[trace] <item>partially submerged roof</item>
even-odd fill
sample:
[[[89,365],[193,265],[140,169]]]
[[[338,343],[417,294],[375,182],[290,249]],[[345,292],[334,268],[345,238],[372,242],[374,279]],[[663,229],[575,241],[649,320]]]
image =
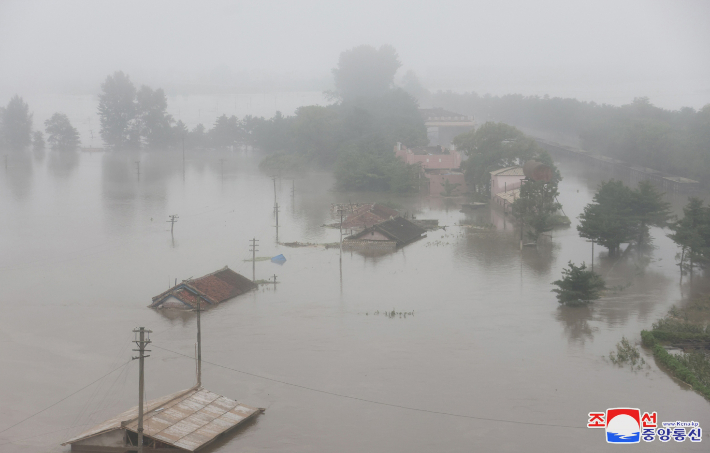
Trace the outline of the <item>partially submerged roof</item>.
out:
[[[195,451],[207,445],[218,437],[259,413],[259,409],[242,404],[199,387],[193,388],[148,401],[144,408],[144,435],[169,446],[188,451]],[[92,428],[62,444],[66,445],[81,442],[86,444],[86,440],[117,430],[125,430],[137,433],[138,405],[129,410]]]
[[[152,298],[151,308],[160,308],[167,300],[181,302],[185,308],[196,308],[198,303],[202,305],[215,305],[249,291],[257,287],[255,283],[225,266],[220,270],[196,279],[188,279],[159,295]]]
[[[524,176],[523,168],[519,166],[511,166],[513,167],[508,167],[496,170],[490,172],[491,176]]]
[[[359,239],[374,231],[376,231],[396,242],[397,246],[401,246],[421,238],[426,232],[426,230],[415,224],[401,217],[397,217],[392,219],[379,223],[352,236],[348,239]]]
[[[399,212],[393,209],[378,203],[372,203],[359,206],[353,210],[353,213],[347,216],[343,221],[342,227],[346,229],[357,229],[366,228],[381,222],[398,216]]]
[[[496,194],[496,197],[500,198],[500,199],[505,201],[507,204],[511,204],[515,202],[520,196],[520,190],[521,189],[518,188],[510,190],[504,192],[500,192]]]

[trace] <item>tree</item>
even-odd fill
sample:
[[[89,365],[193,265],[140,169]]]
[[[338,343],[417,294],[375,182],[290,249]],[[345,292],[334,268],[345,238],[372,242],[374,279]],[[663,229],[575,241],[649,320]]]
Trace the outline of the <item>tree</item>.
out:
[[[416,74],[413,70],[408,70],[405,74],[402,79],[402,87],[404,90],[415,98],[421,100],[426,97],[430,95],[429,91],[422,85],[419,79]]]
[[[45,148],[45,142],[43,134],[39,131],[35,131],[32,135],[32,141],[33,151],[38,152],[43,151]]]
[[[213,127],[209,132],[213,146],[219,148],[226,148],[234,146],[238,146],[241,140],[242,132],[241,125],[237,117],[233,115],[229,118],[224,114],[218,117]]]
[[[447,177],[444,181],[443,187],[445,192],[441,192],[441,195],[445,197],[450,197],[452,196],[455,189],[461,185],[460,183],[451,183]]]
[[[670,203],[663,201],[663,194],[657,191],[654,185],[649,181],[641,181],[638,186],[633,192],[631,201],[633,214],[637,224],[637,235],[636,239],[637,247],[641,250],[649,237],[649,227],[652,226],[662,227],[666,226],[670,216]]]
[[[137,119],[136,90],[129,77],[121,71],[117,71],[113,75],[109,75],[101,86],[102,92],[99,97],[99,104],[98,108],[101,126],[100,134],[104,142],[110,147],[117,150],[132,148],[138,148],[140,144],[140,129]]]
[[[526,160],[534,159],[550,165],[559,177],[557,170],[547,152],[539,147],[533,140],[528,138],[519,130],[513,126],[503,123],[486,122],[479,128],[454,137],[453,144],[470,157],[464,165],[467,182],[478,192],[490,198],[490,171],[511,166],[522,165]]]
[[[375,97],[380,96],[387,92],[394,84],[394,76],[401,65],[396,49],[389,45],[384,45],[377,49],[368,45],[362,45],[343,52],[340,55],[337,67],[332,70],[335,81],[335,88],[334,96],[344,100],[350,100],[360,97]]]
[[[570,261],[568,264],[569,268],[563,269],[562,274],[563,278],[552,283],[559,287],[551,290],[557,294],[558,303],[571,306],[578,306],[585,305],[601,297],[601,292],[606,288],[604,280],[597,274],[586,269],[586,265],[576,266]]]
[[[33,114],[29,113],[29,108],[27,103],[19,96],[15,94],[10,100],[7,106],[1,112],[0,124],[2,127],[0,131],[6,146],[15,151],[21,151],[31,144],[31,137]]]
[[[173,117],[167,113],[167,97],[161,88],[154,90],[147,86],[142,86],[136,93],[136,110],[138,126],[141,138],[147,147],[153,149],[165,149],[171,144],[172,138],[172,125],[174,121]]]
[[[683,208],[684,217],[670,224],[670,228],[672,233],[668,235],[681,249],[680,264],[681,280],[683,274],[686,270],[690,272],[692,277],[692,272],[695,266],[707,263],[710,250],[710,210],[703,206],[703,201],[695,197],[691,197],[687,205]]]
[[[59,113],[55,113],[49,119],[45,121],[45,130],[48,136],[48,142],[53,149],[63,151],[75,151],[79,144],[79,133],[71,124],[66,114]]]
[[[591,203],[586,206],[583,212],[579,217],[581,222],[577,227],[580,236],[594,241],[607,248],[610,256],[616,256],[621,243],[629,242],[636,238],[638,233],[638,221],[634,218],[632,204],[633,192],[620,181],[611,180],[602,182]]]
[[[522,224],[528,227],[533,231],[528,231],[529,236],[536,241],[542,233],[552,230],[554,225],[551,220],[553,215],[561,208],[561,204],[556,201],[556,198],[559,193],[557,189],[557,182],[554,180],[548,183],[541,181],[524,181],[520,189],[520,196],[512,203],[512,213],[515,218],[522,222]]]

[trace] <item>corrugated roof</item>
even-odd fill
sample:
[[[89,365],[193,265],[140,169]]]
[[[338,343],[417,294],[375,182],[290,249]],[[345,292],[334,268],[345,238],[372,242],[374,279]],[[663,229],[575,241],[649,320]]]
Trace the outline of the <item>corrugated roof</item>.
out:
[[[512,166],[514,167],[509,167],[492,171],[490,172],[491,176],[524,176],[523,168],[519,166]]]
[[[189,451],[195,451],[211,442],[218,436],[230,430],[259,412],[258,408],[250,407],[199,387],[186,390],[146,402],[144,410],[144,435],[169,445]],[[118,429],[124,429],[137,433],[138,406],[125,412],[94,427],[62,444],[67,445]]]
[[[161,294],[152,298],[153,302],[150,307],[158,307],[168,298],[172,296],[192,307],[196,307],[198,300],[202,299],[211,304],[218,304],[249,291],[257,287],[255,283],[225,266],[225,267],[217,271],[199,278],[195,279],[186,280]]]
[[[399,216],[398,211],[383,205],[375,203],[359,206],[354,209],[352,214],[348,215],[343,222],[343,228],[348,229],[367,228],[388,219]]]

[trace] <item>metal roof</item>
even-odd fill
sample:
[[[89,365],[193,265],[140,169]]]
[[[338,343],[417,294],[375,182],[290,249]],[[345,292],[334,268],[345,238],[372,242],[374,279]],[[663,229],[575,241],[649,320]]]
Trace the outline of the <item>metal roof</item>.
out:
[[[491,176],[524,176],[523,168],[519,166],[512,166],[514,167],[509,167],[492,171],[490,172]]]
[[[199,387],[193,388],[148,401],[145,405],[144,416],[144,435],[174,447],[190,451],[195,451],[210,443],[218,436],[230,430],[261,411],[257,408],[247,406]],[[92,428],[62,444],[67,445],[94,437],[115,430],[122,429],[137,433],[138,406],[129,410]]]
[[[415,224],[401,217],[397,217],[377,224],[372,227],[366,229],[361,232],[350,237],[347,239],[358,239],[365,236],[372,231],[377,231],[381,233],[392,240],[396,241],[397,245],[401,246],[420,238],[426,233],[426,230]]]

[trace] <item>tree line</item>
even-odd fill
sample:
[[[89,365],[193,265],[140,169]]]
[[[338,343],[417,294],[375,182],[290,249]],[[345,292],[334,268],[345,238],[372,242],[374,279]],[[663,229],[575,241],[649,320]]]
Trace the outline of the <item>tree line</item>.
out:
[[[44,134],[40,131],[33,131],[33,115],[30,111],[27,103],[18,95],[14,95],[5,107],[0,107],[0,149],[9,149],[13,151],[22,151],[31,145],[35,151],[42,151],[45,147]],[[63,151],[74,151],[80,144],[78,131],[72,125],[67,115],[60,113],[55,113],[44,122],[47,141],[52,149]]]
[[[441,91],[429,96],[432,104],[479,118],[504,122],[520,127],[554,133],[578,139],[584,149],[640,165],[710,183],[710,103],[699,110],[687,107],[676,110],[668,110],[654,106],[647,97],[635,98],[630,104],[619,106],[580,101],[575,99],[544,96],[526,96],[515,94],[501,96],[481,95],[474,93],[458,93]]]

